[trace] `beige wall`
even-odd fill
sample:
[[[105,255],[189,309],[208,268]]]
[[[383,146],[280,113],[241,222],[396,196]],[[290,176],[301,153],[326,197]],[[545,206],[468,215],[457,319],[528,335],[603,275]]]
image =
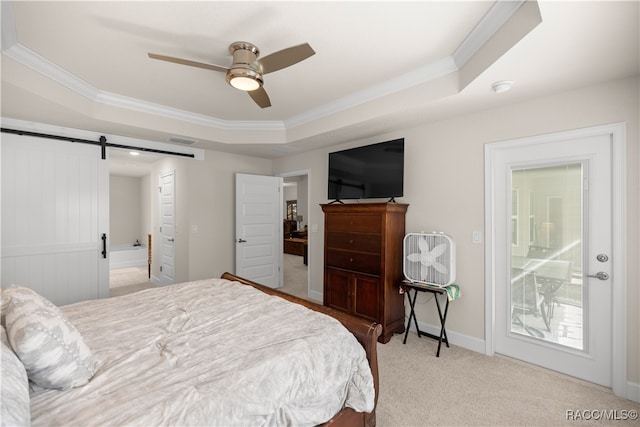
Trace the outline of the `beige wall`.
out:
[[[176,234],[175,238],[176,268],[175,283],[212,277],[219,277],[224,271],[235,271],[235,173],[272,175],[270,160],[206,150],[204,160],[197,160],[178,158],[165,158],[154,163],[148,184],[152,189],[151,210],[153,241],[159,242],[158,209],[152,206],[158,206],[158,194],[157,190],[159,177],[166,172],[175,171],[175,200]],[[154,278],[159,276],[159,246],[154,244],[152,271]]]
[[[313,291],[322,292],[323,274],[323,217],[319,204],[326,203],[327,155],[329,151],[401,137],[405,137],[405,197],[396,200],[410,205],[407,215],[407,231],[443,231],[453,236],[457,245],[457,282],[461,285],[463,297],[452,305],[447,322],[448,330],[480,341],[484,341],[484,244],[471,244],[472,231],[484,229],[484,147],[486,143],[618,122],[627,122],[627,293],[628,299],[627,314],[628,380],[635,383],[640,383],[640,268],[639,241],[640,157],[638,128],[639,124],[639,81],[637,77],[558,94],[524,103],[479,112],[347,144],[290,156],[274,161],[274,173],[282,173],[302,169],[311,170],[309,219],[310,229],[309,266]],[[434,324],[438,322],[431,307],[424,304],[417,306],[418,321]],[[313,233],[314,224],[318,225],[318,232]]]
[[[264,159],[207,151],[204,161],[169,158],[155,163],[148,185],[153,189],[157,188],[159,174],[172,170],[176,170],[176,254],[177,282],[215,276],[224,271],[234,271],[234,173],[245,173],[270,175],[309,169],[311,179],[308,184],[310,204],[305,221],[309,226],[309,264],[312,292],[321,293],[323,280],[323,216],[319,204],[327,202],[327,152],[401,137],[405,137],[405,197],[396,200],[410,204],[407,216],[407,231],[435,230],[447,232],[457,240],[457,281],[462,287],[463,297],[452,305],[448,319],[448,331],[480,343],[484,342],[484,244],[471,244],[471,232],[484,229],[484,145],[491,142],[618,122],[626,122],[627,130],[627,313],[628,381],[640,383],[640,265],[639,260],[640,220],[639,207],[640,193],[639,104],[640,87],[638,77],[590,87],[532,101],[484,111],[351,143],[294,155],[272,161]],[[432,307],[422,304],[417,307],[418,321],[437,324]],[[157,192],[152,191],[151,206],[154,237],[157,241]],[[158,275],[158,259],[154,258],[154,275]]]
[[[141,177],[134,177],[110,175],[110,245],[133,244],[137,238],[141,243],[146,245],[148,235],[151,231],[151,191],[149,175]]]
[[[127,244],[132,245],[137,240],[141,239],[143,234],[142,229],[142,189],[140,184],[141,178],[111,175],[109,180],[110,200],[110,245],[120,245]]]

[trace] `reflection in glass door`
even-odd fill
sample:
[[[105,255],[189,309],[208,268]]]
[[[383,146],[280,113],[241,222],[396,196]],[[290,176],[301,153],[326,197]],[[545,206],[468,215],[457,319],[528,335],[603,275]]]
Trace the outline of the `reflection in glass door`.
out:
[[[587,344],[588,331],[586,323],[587,293],[582,285],[583,233],[583,183],[584,165],[580,163],[571,163],[557,166],[511,169],[511,213],[512,227],[511,231],[510,316],[510,334],[516,337],[539,340],[572,348],[581,351],[588,351]]]

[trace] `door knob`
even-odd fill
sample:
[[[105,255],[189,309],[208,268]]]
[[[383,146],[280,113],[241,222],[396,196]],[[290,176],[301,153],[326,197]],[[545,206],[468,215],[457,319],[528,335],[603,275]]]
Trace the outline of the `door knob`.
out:
[[[603,280],[607,280],[609,279],[609,275],[607,273],[603,272],[597,272],[596,274],[592,275],[587,275],[587,277],[598,278],[596,279]]]
[[[174,238],[169,238],[168,241],[170,242],[174,242]]]
[[[239,238],[238,241],[238,243],[243,243],[247,242],[247,241],[241,238]]]

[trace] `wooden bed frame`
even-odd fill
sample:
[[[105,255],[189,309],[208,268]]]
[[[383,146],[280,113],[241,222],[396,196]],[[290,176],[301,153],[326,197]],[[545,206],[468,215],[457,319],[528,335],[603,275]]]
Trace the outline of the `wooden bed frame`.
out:
[[[326,314],[339,320],[357,339],[365,350],[372,371],[375,391],[375,401],[377,406],[379,382],[377,352],[377,341],[382,332],[382,328],[380,324],[362,319],[301,298],[296,297],[237,276],[225,271],[221,278],[252,286],[268,294],[278,296],[289,301],[302,305],[312,310]],[[364,426],[372,427],[376,426],[375,405],[373,411],[369,413],[357,412],[350,408],[344,408],[323,425],[332,427],[345,426]]]

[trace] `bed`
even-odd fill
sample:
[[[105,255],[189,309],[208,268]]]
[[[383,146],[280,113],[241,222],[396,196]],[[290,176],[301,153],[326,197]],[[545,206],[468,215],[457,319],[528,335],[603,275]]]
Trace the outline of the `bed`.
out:
[[[374,426],[378,384],[376,341],[381,332],[381,326],[225,273],[221,278],[182,283],[113,298],[81,302],[58,308],[30,290],[20,287],[2,290],[3,373],[2,408],[3,423],[18,416],[21,400],[28,399],[28,419],[14,423],[37,425],[220,425],[228,426],[289,425]],[[4,385],[13,387],[10,377],[19,385],[29,379],[27,396],[6,391]],[[18,371],[22,362],[26,372],[14,375],[7,370],[14,366]],[[56,363],[64,366],[44,366],[59,357]],[[52,325],[42,332],[44,323]],[[50,354],[45,358],[42,347]]]

